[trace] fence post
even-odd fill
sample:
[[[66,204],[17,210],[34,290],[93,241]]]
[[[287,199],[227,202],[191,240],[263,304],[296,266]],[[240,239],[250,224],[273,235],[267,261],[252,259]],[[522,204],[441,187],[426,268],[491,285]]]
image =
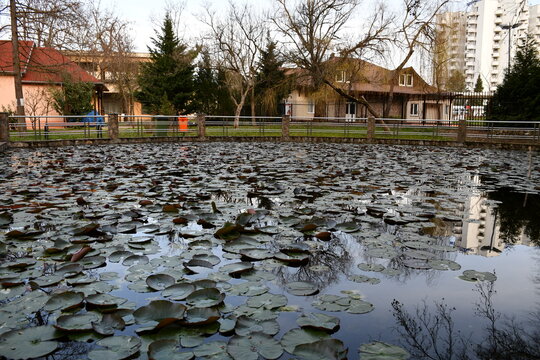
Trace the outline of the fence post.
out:
[[[119,138],[119,129],[118,118],[118,114],[110,114],[108,118],[108,129],[109,137],[112,142],[117,142]]]
[[[465,119],[460,119],[458,125],[457,142],[461,143],[465,143],[466,142],[467,132],[467,124]]]
[[[374,139],[375,135],[375,119],[373,116],[369,116],[367,120],[367,137],[368,141],[370,141]]]
[[[284,115],[282,118],[282,139],[283,141],[287,141],[290,140],[289,132],[290,122],[290,115]]]
[[[5,143],[9,142],[9,118],[8,113],[4,112],[0,112],[0,142],[5,142]]]
[[[196,119],[197,117],[197,122],[198,136],[199,140],[205,140],[206,138],[206,130],[205,119],[205,115],[201,113],[198,113]]]

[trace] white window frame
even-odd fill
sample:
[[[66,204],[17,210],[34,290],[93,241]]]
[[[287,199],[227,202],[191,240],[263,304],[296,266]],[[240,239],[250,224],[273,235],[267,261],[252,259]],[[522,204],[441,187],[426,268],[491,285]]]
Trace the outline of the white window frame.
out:
[[[410,115],[413,116],[419,116],[419,104],[417,103],[410,103],[409,112]]]
[[[345,83],[346,81],[346,74],[345,70],[338,70],[335,77],[336,82],[341,83]]]
[[[310,100],[307,105],[307,113],[310,114],[314,114],[315,112],[315,105],[314,101],[312,101]]]
[[[399,86],[413,87],[414,86],[413,75],[411,74],[400,74],[399,79]]]

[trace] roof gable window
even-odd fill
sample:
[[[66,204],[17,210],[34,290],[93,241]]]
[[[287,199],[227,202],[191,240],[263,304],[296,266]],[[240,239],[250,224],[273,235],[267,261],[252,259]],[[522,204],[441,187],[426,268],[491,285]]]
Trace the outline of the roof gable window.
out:
[[[399,86],[413,87],[413,78],[412,74],[400,74],[399,81]]]

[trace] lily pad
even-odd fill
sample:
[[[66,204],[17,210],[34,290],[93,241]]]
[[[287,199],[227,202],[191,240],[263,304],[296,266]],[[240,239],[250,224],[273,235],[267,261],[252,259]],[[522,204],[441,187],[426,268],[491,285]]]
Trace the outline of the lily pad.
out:
[[[250,262],[236,262],[238,263],[233,263],[225,265],[220,268],[220,271],[224,272],[232,276],[237,276],[243,273],[252,269],[253,269],[253,264]]]
[[[286,288],[289,293],[293,295],[300,296],[307,296],[317,294],[319,291],[317,287],[314,284],[306,282],[292,282],[286,284]]]
[[[105,359],[110,360],[120,360],[128,358],[136,354],[139,350],[142,343],[140,338],[133,336],[116,336],[112,337],[109,337],[96,342],[97,345],[105,349],[95,349],[88,353],[88,358],[91,360],[101,360]]]
[[[257,360],[260,356],[266,359],[278,359],[283,353],[283,349],[279,342],[270,336],[262,333],[253,333],[247,336],[232,336],[228,343],[227,352],[236,360]]]
[[[359,349],[359,355],[362,360],[405,360],[410,358],[410,354],[404,349],[398,346],[392,345],[387,343],[375,341],[367,344],[362,344]]]
[[[170,300],[178,301],[186,299],[191,293],[195,291],[196,288],[195,285],[188,283],[180,283],[169,286],[162,291],[162,296],[165,297],[172,299]]]
[[[300,344],[294,348],[293,354],[303,359],[310,360],[347,360],[347,350],[342,341],[335,339],[322,339],[312,343],[306,344]]]
[[[84,299],[84,294],[79,292],[66,291],[62,293],[56,294],[50,297],[44,307],[45,310],[50,312],[58,310],[64,311],[68,311],[76,308],[82,306]]]
[[[53,340],[62,335],[52,326],[39,326],[37,327],[31,327],[23,329],[13,330],[0,335],[0,354],[11,359],[25,359],[43,357],[53,353],[58,348],[59,343]]]
[[[472,281],[470,282],[481,281],[488,281],[492,282],[496,280],[497,280],[497,278],[495,274],[488,272],[481,272],[474,270],[465,270],[461,276],[459,278],[466,281]]]
[[[100,320],[100,318],[97,314],[90,312],[86,313],[73,315],[65,315],[58,317],[55,327],[61,330],[71,332],[78,332],[89,331],[93,329],[92,323]]]
[[[109,336],[114,334],[116,330],[123,330],[125,327],[125,322],[122,317],[116,314],[113,313],[109,314],[104,314],[101,321],[92,323],[93,330],[100,335]]]
[[[144,324],[154,330],[158,329],[183,319],[186,308],[184,305],[164,300],[154,300],[147,305],[139,308],[132,314],[138,324]]]
[[[114,296],[109,294],[103,294],[99,293],[97,294],[93,294],[88,296],[86,300],[89,305],[96,307],[105,307],[103,308],[112,307],[116,307],[121,305],[127,302],[127,299],[119,297]]]
[[[279,295],[268,293],[263,294],[249,298],[246,303],[248,307],[257,308],[261,308],[269,310],[276,309],[283,306],[287,305],[287,298],[283,295]]]
[[[239,316],[236,321],[236,326],[234,330],[237,335],[242,336],[248,336],[249,334],[262,332],[261,333],[273,336],[279,332],[280,327],[277,321],[273,320],[258,321],[254,319],[250,318],[246,316]]]
[[[165,274],[156,274],[154,275],[150,275],[146,280],[146,284],[152,289],[156,291],[160,291],[163,290],[172,285],[176,282],[175,278],[169,275]]]
[[[329,336],[326,332],[309,329],[292,329],[283,335],[281,342],[284,349],[288,352],[292,354],[294,353],[294,349],[299,345],[304,344],[311,344],[320,340],[329,338]]]
[[[181,347],[177,340],[159,340],[151,343],[148,348],[148,355],[149,359],[154,360],[192,360],[195,356],[193,352],[189,351],[180,351]]]
[[[191,308],[186,311],[185,317],[183,323],[187,325],[204,325],[212,323],[217,321],[220,317],[219,311],[214,308],[207,307],[203,308]]]
[[[224,301],[225,295],[215,288],[206,288],[204,289],[196,290],[189,295],[186,299],[186,301],[189,305],[201,308],[208,307],[212,307],[218,305]]]
[[[317,330],[330,332],[334,332],[338,329],[340,321],[339,318],[320,313],[307,313],[299,317],[296,322],[300,327],[305,328],[309,328]]]

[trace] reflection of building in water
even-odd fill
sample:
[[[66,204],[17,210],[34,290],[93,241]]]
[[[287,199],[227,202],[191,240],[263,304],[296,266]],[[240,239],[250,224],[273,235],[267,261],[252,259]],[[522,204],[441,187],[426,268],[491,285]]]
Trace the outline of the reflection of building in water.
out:
[[[476,254],[488,257],[499,255],[505,248],[506,244],[505,239],[501,238],[500,225],[497,208],[488,203],[486,198],[480,195],[471,195],[465,204],[466,216],[461,230],[461,237],[457,240],[456,245],[470,254]],[[520,235],[511,243],[516,244],[530,245],[531,241],[524,231],[524,226],[520,231]]]

